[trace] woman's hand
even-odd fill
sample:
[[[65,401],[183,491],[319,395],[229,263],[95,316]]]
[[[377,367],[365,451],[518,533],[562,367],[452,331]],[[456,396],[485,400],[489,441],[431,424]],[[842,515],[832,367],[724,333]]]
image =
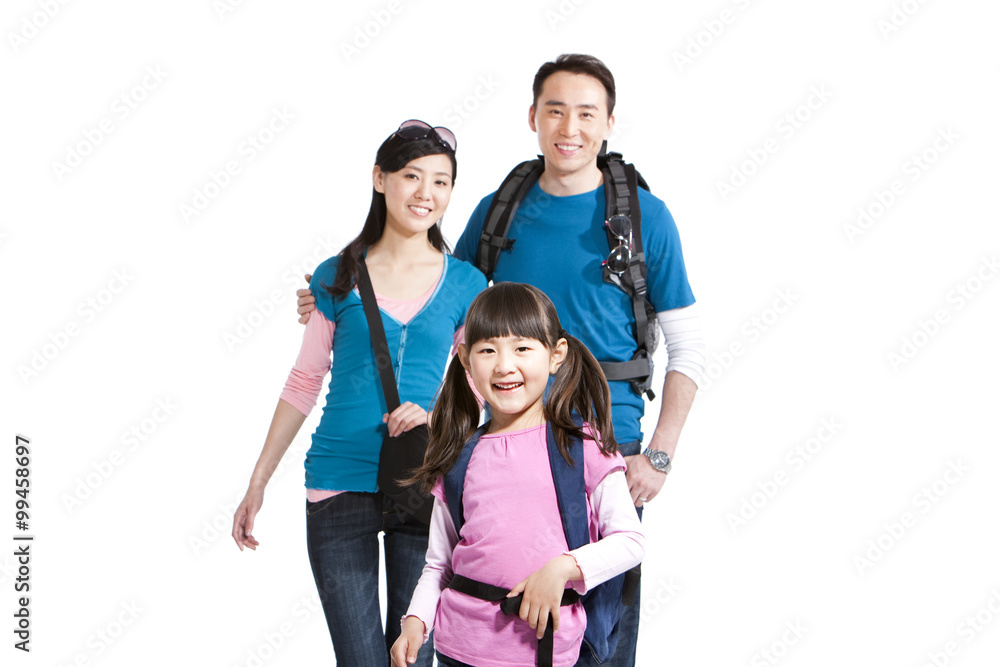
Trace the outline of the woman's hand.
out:
[[[427,413],[420,406],[410,402],[405,402],[390,414],[384,414],[382,421],[388,425],[388,432],[391,437],[397,437],[402,433],[408,431],[421,424],[427,424]]]
[[[262,505],[265,487],[251,484],[244,498],[235,512],[233,524],[232,535],[241,551],[246,547],[255,550],[259,543],[252,535],[255,518]]]
[[[536,635],[538,639],[543,638],[550,613],[552,617],[553,632],[558,631],[560,624],[560,607],[566,583],[571,580],[582,579],[583,575],[572,556],[564,554],[551,559],[547,564],[514,587],[507,597],[513,597],[523,592],[524,594],[518,616],[528,622],[531,628],[537,630]]]
[[[408,664],[416,663],[417,653],[422,645],[425,631],[424,623],[415,616],[407,616],[404,621],[401,633],[393,645],[390,651],[392,666],[397,667],[403,667]]]

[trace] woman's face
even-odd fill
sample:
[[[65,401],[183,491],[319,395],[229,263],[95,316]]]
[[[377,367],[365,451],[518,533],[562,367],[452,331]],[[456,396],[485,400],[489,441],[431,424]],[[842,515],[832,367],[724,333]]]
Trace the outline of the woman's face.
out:
[[[450,158],[443,154],[434,154],[412,160],[402,170],[385,174],[377,165],[373,171],[373,183],[375,190],[385,195],[387,210],[387,226],[406,235],[424,233],[443,216],[449,203],[452,190],[452,164]]]

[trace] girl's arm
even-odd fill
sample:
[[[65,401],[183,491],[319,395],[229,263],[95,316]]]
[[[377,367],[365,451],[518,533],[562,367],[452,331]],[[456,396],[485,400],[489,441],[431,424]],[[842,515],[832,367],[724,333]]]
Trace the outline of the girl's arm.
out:
[[[591,505],[602,539],[568,552],[575,560],[583,576],[581,580],[572,581],[573,588],[582,594],[599,584],[620,574],[640,563],[644,555],[646,542],[641,523],[632,502],[625,473],[620,470],[615,470],[604,477],[591,494]]]
[[[402,620],[402,632],[390,651],[394,665],[413,664],[420,646],[426,641],[432,628],[440,595],[452,577],[452,554],[459,538],[446,503],[436,496],[429,531],[429,539],[425,566],[414,592],[406,614]]]
[[[593,512],[597,519],[602,539],[556,557],[516,586],[508,597],[524,592],[519,614],[520,618],[528,622],[540,640],[544,633],[551,613],[554,633],[560,629],[560,602],[566,583],[582,594],[591,588],[632,568],[642,560],[645,548],[645,540],[639,519],[631,500],[624,472],[619,469],[607,474],[591,494]]]

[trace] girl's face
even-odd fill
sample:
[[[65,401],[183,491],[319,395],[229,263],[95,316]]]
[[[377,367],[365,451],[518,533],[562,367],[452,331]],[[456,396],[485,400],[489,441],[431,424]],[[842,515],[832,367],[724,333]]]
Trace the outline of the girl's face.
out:
[[[449,203],[452,190],[452,166],[449,157],[443,154],[436,154],[414,159],[398,172],[385,173],[376,165],[373,171],[373,187],[385,195],[387,210],[386,227],[405,235],[424,233],[442,217]]]
[[[538,425],[543,422],[543,398],[549,375],[555,373],[566,357],[567,344],[565,339],[560,339],[554,349],[550,350],[536,339],[511,336],[505,336],[478,341],[460,350],[461,358],[477,389],[493,410],[493,429],[516,430]]]

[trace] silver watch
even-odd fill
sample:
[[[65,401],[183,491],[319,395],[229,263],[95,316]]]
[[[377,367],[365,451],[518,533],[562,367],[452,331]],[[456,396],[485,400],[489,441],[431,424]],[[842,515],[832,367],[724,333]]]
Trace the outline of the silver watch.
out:
[[[671,461],[669,455],[664,451],[648,447],[641,453],[647,457],[652,465],[656,470],[665,474],[669,473],[671,469]]]

